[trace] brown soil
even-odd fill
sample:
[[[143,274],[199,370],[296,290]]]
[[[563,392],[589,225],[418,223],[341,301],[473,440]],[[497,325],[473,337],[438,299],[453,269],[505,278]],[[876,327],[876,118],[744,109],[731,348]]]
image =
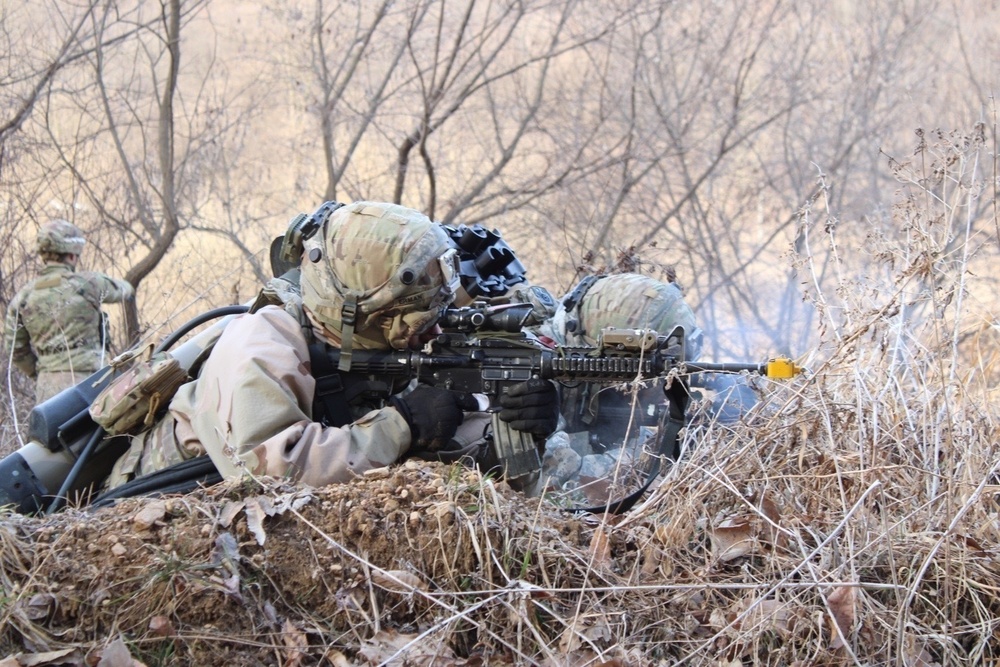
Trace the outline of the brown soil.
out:
[[[137,665],[409,665],[694,666],[899,664],[909,667],[986,664],[1000,659],[1000,538],[993,418],[970,403],[956,409],[949,441],[909,429],[904,410],[858,410],[841,391],[855,388],[849,376],[840,388],[819,382],[788,390],[785,408],[733,426],[693,425],[690,442],[698,443],[633,510],[619,517],[573,515],[460,467],[411,462],[341,485],[312,490],[270,480],[221,485],[183,496],[126,500],[99,511],[72,509],[47,518],[0,514],[0,656],[0,667],[47,665],[130,667]]]

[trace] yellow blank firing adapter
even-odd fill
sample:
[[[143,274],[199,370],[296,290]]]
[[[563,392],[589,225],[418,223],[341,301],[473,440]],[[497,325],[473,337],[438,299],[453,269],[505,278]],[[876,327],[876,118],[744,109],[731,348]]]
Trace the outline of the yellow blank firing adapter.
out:
[[[795,364],[791,359],[783,357],[772,359],[766,363],[766,377],[773,379],[788,379],[793,377],[800,373],[803,369]]]

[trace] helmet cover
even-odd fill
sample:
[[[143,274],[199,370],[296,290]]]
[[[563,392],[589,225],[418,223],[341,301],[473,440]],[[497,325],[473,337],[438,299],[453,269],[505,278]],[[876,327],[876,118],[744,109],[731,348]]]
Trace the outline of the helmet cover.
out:
[[[576,307],[567,313],[564,303],[560,303],[545,332],[564,345],[596,345],[602,330],[608,327],[639,329],[651,329],[662,335],[669,335],[678,325],[684,329],[685,355],[687,360],[697,359],[701,351],[702,331],[696,326],[693,312],[684,300],[680,288],[674,283],[667,283],[648,276],[632,273],[610,274],[595,281],[583,296]]]
[[[304,242],[301,279],[303,303],[313,322],[321,324],[325,333],[347,351],[353,346],[363,349],[405,348],[411,336],[424,332],[438,320],[442,310],[454,300],[459,281],[456,253],[443,229],[418,211],[394,204],[361,201],[346,205],[329,213],[318,232]]]
[[[39,253],[47,252],[51,253],[80,255],[86,242],[83,232],[77,227],[65,219],[53,219],[40,227],[37,237],[37,249]]]

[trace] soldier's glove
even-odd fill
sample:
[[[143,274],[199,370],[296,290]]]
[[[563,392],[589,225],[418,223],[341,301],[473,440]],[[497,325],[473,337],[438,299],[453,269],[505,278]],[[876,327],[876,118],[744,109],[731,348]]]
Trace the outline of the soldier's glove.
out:
[[[558,424],[559,414],[559,397],[555,385],[547,380],[533,378],[512,386],[509,391],[499,396],[502,409],[499,414],[500,419],[508,423],[514,429],[531,433],[535,435],[545,436],[555,431]]]
[[[421,450],[435,452],[447,446],[464,420],[464,412],[480,410],[478,401],[470,394],[437,388],[426,385],[419,385],[411,392],[402,397],[394,396],[390,398],[390,402],[403,417],[411,430],[411,453]]]

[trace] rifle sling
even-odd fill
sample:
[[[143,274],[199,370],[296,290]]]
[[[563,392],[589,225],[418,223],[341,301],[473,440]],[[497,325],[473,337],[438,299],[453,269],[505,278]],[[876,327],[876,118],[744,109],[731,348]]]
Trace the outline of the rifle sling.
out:
[[[342,426],[349,423],[350,411],[341,375],[328,356],[325,345],[321,343],[313,343],[308,346],[310,356],[311,370],[316,382],[316,387],[313,399],[313,420],[333,426]]]
[[[322,343],[315,342],[308,345],[310,357],[311,372],[316,382],[312,408],[312,420],[327,426],[341,427],[353,422],[355,418],[352,405],[368,399],[386,399],[392,392],[391,385],[383,381],[340,371],[335,361],[338,357],[331,354],[329,347]]]

